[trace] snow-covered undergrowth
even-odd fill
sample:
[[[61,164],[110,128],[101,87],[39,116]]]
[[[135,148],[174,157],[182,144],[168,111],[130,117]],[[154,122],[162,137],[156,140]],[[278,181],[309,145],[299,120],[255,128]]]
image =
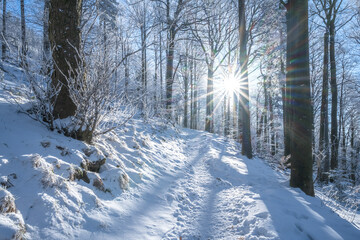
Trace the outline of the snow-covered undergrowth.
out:
[[[0,92],[0,180],[2,187],[0,191],[0,239],[20,238],[31,239],[167,239],[360,239],[360,230],[334,213],[318,199],[305,196],[300,190],[288,188],[288,178],[274,171],[260,159],[246,159],[239,154],[239,146],[220,137],[198,131],[170,127],[152,120],[133,119],[123,127],[98,138],[93,146],[47,130],[44,126],[18,111],[18,105],[9,103],[15,97],[25,108],[26,102],[22,97],[20,84],[9,81],[2,81]],[[94,163],[103,163],[105,158],[105,163],[99,168],[85,164]]]

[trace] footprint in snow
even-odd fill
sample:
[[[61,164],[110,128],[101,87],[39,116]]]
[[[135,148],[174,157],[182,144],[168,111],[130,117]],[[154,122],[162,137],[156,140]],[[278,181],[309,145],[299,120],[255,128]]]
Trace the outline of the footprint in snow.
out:
[[[267,212],[262,212],[257,214],[254,216],[265,219],[269,216],[269,213]]]

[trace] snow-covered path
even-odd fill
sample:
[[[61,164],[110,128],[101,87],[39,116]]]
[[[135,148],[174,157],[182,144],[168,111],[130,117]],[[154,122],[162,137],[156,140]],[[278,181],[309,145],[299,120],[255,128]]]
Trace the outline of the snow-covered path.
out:
[[[186,145],[183,149],[183,158],[163,172],[163,176],[156,181],[150,190],[145,192],[131,201],[125,200],[118,203],[122,205],[118,213],[118,224],[113,223],[114,229],[108,229],[109,235],[101,236],[111,238],[116,232],[120,239],[242,239],[360,239],[360,231],[346,221],[340,218],[321,203],[320,199],[307,197],[300,190],[288,188],[288,181],[280,176],[258,159],[244,159],[232,145],[227,143],[222,138],[215,138],[205,133],[193,132],[189,131],[184,137]]]

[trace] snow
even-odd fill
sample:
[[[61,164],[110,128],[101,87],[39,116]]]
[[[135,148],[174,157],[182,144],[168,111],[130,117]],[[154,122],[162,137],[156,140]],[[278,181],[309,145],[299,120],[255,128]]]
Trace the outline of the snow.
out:
[[[13,81],[5,80],[1,84],[0,99],[0,183],[11,182],[7,190],[0,189],[0,196],[12,196],[15,200],[17,212],[0,213],[0,239],[10,239],[16,234],[28,239],[205,239],[360,239],[359,228],[338,216],[317,197],[313,198],[305,195],[298,189],[290,189],[288,177],[274,170],[260,159],[255,158],[250,160],[240,155],[238,144],[215,135],[193,130],[170,127],[159,121],[151,120],[133,119],[124,127],[100,137],[94,145],[89,145],[48,130],[41,124],[18,111],[18,107],[11,99],[16,98],[24,108],[27,101],[21,93],[21,85]],[[101,168],[99,173],[88,172],[89,184],[71,177],[80,168],[80,164],[84,159],[95,161],[106,157],[106,163]],[[93,185],[96,181],[102,181],[103,189]]]

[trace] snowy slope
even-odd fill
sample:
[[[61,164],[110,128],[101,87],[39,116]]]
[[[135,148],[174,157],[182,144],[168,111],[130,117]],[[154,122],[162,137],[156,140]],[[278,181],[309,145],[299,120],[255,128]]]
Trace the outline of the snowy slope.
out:
[[[220,137],[198,131],[185,129],[179,130],[154,121],[132,120],[123,128],[103,136],[92,146],[63,136],[55,132],[48,131],[43,125],[18,112],[18,105],[8,103],[11,95],[24,103],[18,84],[7,81],[1,83],[0,98],[0,182],[7,186],[7,190],[0,189],[0,204],[6,199],[14,198],[17,212],[0,213],[0,239],[9,239],[16,235],[31,239],[194,239],[360,239],[360,230],[334,213],[317,198],[308,197],[299,190],[288,188],[289,180],[273,170],[258,158],[250,160],[241,156],[238,151],[239,146]],[[101,168],[99,173],[87,172],[90,182],[74,179],[74,173],[80,169],[81,162],[85,160],[95,161],[106,158],[106,163]]]

